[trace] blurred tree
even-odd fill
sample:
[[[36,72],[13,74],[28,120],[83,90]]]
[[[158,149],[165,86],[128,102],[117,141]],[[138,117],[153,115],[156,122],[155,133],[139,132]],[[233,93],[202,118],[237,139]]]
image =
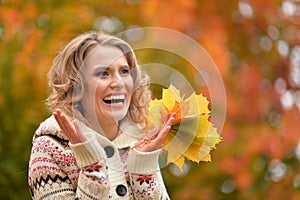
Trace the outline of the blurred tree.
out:
[[[218,66],[226,85],[227,91],[227,119],[222,134],[224,141],[214,153],[213,163],[191,168],[189,174],[182,179],[175,177],[170,178],[170,187],[175,189],[171,194],[176,199],[285,199],[298,199],[299,181],[298,147],[299,137],[297,126],[300,117],[299,112],[299,82],[300,78],[299,67],[299,38],[298,23],[294,20],[298,18],[299,5],[291,1],[278,2],[274,1],[215,1],[203,3],[190,0],[170,6],[159,1],[147,1],[148,7],[147,19],[158,26],[163,26],[183,32],[198,40],[210,54]],[[180,10],[179,14],[170,16],[170,13],[175,10]],[[199,184],[191,187],[192,183]]]
[[[90,1],[86,0],[42,1],[0,0],[0,110],[1,114],[0,119],[0,191],[1,199],[30,199],[26,181],[32,134],[40,122],[50,114],[43,104],[47,94],[47,83],[46,74],[56,53],[67,41],[77,34],[93,28],[114,34],[138,26],[144,27],[149,26],[170,28],[186,34],[200,43],[209,53],[217,65],[223,77],[227,92],[227,118],[222,133],[223,141],[213,153],[213,162],[197,164],[187,162],[184,173],[180,173],[172,166],[162,169],[172,199],[200,199],[207,200],[214,199],[300,199],[300,168],[299,164],[300,154],[299,132],[300,90],[300,47],[299,16],[300,6],[298,1],[288,0],[277,1],[271,0],[198,1],[194,0],[165,1],[153,0],[144,1],[140,0]],[[162,56],[156,52],[147,52],[140,56],[142,61],[155,61],[159,64]],[[188,63],[173,58],[168,60],[167,64],[175,68],[183,66],[192,71]],[[192,73],[185,72],[187,76],[192,76]],[[155,90],[155,95],[159,95],[159,90]]]

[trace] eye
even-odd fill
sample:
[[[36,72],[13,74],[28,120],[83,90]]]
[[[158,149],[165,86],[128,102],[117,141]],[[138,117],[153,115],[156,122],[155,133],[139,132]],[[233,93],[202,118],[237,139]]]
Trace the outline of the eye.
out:
[[[108,72],[104,71],[100,71],[95,74],[97,77],[104,77],[109,76]]]
[[[121,74],[130,74],[130,70],[128,69],[122,69],[121,72]]]

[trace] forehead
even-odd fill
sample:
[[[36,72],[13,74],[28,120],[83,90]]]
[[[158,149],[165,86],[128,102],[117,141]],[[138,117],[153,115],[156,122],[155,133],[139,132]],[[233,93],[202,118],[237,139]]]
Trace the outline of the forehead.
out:
[[[90,51],[84,62],[86,67],[96,66],[97,65],[101,65],[108,66],[117,61],[118,62],[126,62],[127,64],[127,61],[124,54],[119,48],[112,46],[101,46],[99,45]]]

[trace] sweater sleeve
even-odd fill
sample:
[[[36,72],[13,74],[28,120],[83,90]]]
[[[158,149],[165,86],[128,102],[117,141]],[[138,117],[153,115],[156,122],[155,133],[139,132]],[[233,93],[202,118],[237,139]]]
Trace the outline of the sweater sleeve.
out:
[[[136,199],[169,199],[169,197],[164,184],[161,174],[159,166],[158,161],[160,150],[155,151],[151,152],[140,152],[135,149],[129,150],[128,161],[128,168],[130,175],[132,187],[133,194]]]
[[[97,142],[96,135],[94,134],[90,134],[90,138],[86,142],[74,144],[69,144],[75,155],[77,161],[77,165],[81,168],[91,165],[98,162],[104,164],[105,162],[104,157],[105,159],[105,153],[103,149],[99,143]]]
[[[28,182],[32,198],[33,199],[45,199],[64,198],[75,199],[75,189],[77,181],[77,177],[79,172],[79,168],[76,168],[76,163],[75,159],[72,155],[71,151],[66,150],[64,146],[51,137],[45,136],[41,136],[34,139],[29,163]]]
[[[106,168],[100,158],[101,154],[98,152],[90,152],[91,148],[97,151],[92,147],[95,147],[96,143],[94,144],[92,139],[86,143],[75,145],[73,152],[67,144],[62,144],[58,141],[48,136],[41,136],[34,139],[29,166],[29,172],[28,181],[32,197],[32,199],[77,199],[108,199],[110,191]],[[80,165],[81,169],[77,166],[75,156],[78,160],[77,161]],[[90,153],[95,153],[95,156],[91,156]]]
[[[91,136],[89,140],[83,143],[73,144],[69,144],[75,155],[78,165],[81,169],[81,171],[78,179],[77,192],[76,197],[79,199],[109,199],[110,193],[110,186],[108,180],[108,175],[105,158],[105,153],[103,149],[96,139],[95,134],[91,134]]]

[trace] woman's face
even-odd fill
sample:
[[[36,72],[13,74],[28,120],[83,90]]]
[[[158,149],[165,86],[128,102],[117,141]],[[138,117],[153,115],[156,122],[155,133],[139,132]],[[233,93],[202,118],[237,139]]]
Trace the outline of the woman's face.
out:
[[[134,86],[133,79],[130,72],[130,68],[126,59],[122,51],[116,47],[110,46],[97,46],[90,52],[85,61],[84,77],[86,82],[86,90],[82,102],[83,106],[86,111],[86,118],[91,123],[105,123],[114,121],[117,122],[125,117],[128,111]]]

